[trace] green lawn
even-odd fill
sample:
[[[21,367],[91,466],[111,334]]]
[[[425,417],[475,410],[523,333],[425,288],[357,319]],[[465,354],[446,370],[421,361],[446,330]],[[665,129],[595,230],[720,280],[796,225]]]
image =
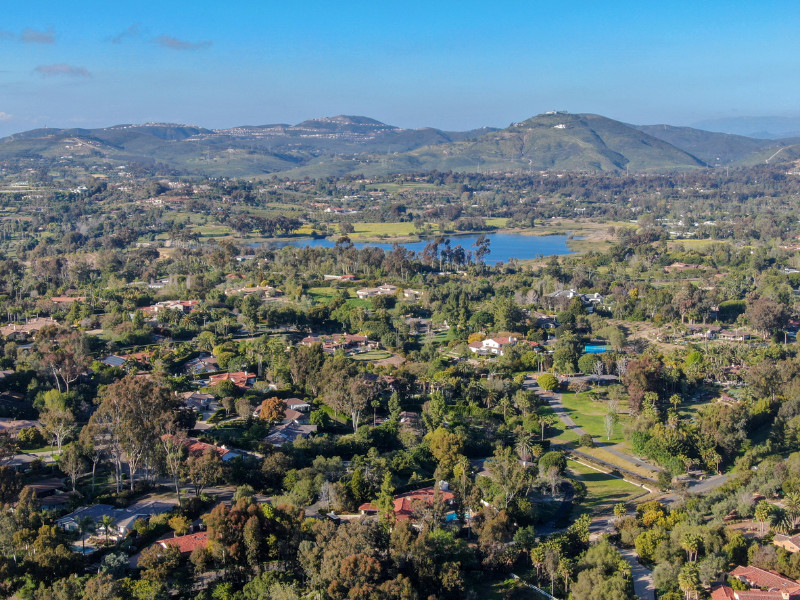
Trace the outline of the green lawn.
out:
[[[625,481],[595,470],[577,462],[570,460],[568,464],[568,473],[575,479],[583,482],[587,488],[587,497],[579,507],[584,511],[589,511],[594,514],[604,514],[611,513],[614,505],[620,502],[628,503],[647,494],[646,490]]]
[[[352,239],[381,237],[383,236],[390,237],[411,237],[416,236],[417,228],[413,223],[407,222],[400,222],[396,223],[353,223],[355,231],[348,236]]]
[[[604,421],[607,410],[607,404],[603,401],[593,401],[589,392],[576,393],[569,392],[562,394],[562,402],[576,424],[594,437],[604,442],[619,443],[624,442],[623,429],[628,419],[627,415],[620,415],[613,434],[609,441],[606,437],[605,425]]]
[[[307,290],[307,294],[316,302],[327,303],[335,296],[336,290],[331,287],[312,287]],[[348,306],[371,306],[370,300],[366,299],[353,298],[351,297],[344,303]]]
[[[391,353],[387,351],[383,350],[369,350],[369,351],[357,354],[352,355],[349,357],[356,361],[360,361],[364,362],[382,360],[390,357]]]
[[[452,329],[436,332],[431,339],[433,343],[446,343],[453,340],[455,337],[455,331]],[[422,339],[423,343],[428,340],[427,336],[423,336]]]

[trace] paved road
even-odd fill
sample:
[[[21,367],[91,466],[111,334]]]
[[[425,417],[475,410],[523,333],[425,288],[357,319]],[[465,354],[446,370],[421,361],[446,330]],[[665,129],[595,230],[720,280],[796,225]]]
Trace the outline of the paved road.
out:
[[[631,549],[621,549],[620,551],[623,557],[631,565],[632,576],[636,595],[642,600],[655,600],[655,587],[653,581],[652,571],[641,565],[638,561],[638,557],[635,551]]]

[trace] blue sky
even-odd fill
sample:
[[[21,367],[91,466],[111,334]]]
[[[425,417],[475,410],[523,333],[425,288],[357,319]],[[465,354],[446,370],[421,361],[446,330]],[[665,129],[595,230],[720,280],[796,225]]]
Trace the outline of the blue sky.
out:
[[[800,114],[800,2],[614,2],[465,1],[347,2],[128,1],[14,2],[0,1],[0,135],[38,127],[97,127],[127,122],[170,121],[214,127],[300,121],[312,117],[348,114],[366,115],[399,126],[465,129],[486,125],[503,126],[551,109],[598,113],[629,122],[685,124],[714,117]]]

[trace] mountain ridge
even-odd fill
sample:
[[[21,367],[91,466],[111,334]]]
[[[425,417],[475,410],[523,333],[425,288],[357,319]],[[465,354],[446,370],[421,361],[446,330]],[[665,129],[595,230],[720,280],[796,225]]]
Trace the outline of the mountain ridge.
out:
[[[85,163],[98,159],[119,162],[163,163],[180,172],[195,175],[248,177],[286,172],[287,176],[315,176],[440,170],[547,171],[647,172],[705,168],[711,165],[746,163],[749,158],[797,141],[760,139],[665,125],[632,125],[591,113],[548,112],[514,123],[503,129],[484,127],[467,131],[447,131],[430,127],[409,130],[356,114],[308,119],[295,125],[283,124],[252,125],[215,129],[176,123],[119,124],[103,128],[40,128],[0,138],[0,160],[47,159]]]

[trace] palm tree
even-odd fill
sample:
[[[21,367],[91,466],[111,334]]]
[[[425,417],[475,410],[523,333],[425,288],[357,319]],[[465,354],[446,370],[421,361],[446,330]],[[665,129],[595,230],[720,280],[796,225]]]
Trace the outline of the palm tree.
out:
[[[561,558],[558,565],[558,570],[560,575],[563,579],[564,585],[564,591],[567,595],[569,591],[569,584],[574,564],[572,560],[567,558]]]
[[[698,568],[696,564],[691,562],[684,565],[678,576],[678,582],[680,589],[684,592],[685,598],[687,600],[694,596],[696,599],[698,590],[700,586],[700,581]]]
[[[793,530],[796,526],[798,517],[800,517],[800,492],[794,491],[796,492],[791,492],[785,495],[784,504],[791,519]]]
[[[555,415],[550,414],[539,415],[539,419],[541,427],[541,440],[544,440],[546,426],[555,423],[556,419]]]
[[[106,540],[106,546],[110,545],[109,544],[110,532],[111,527],[116,523],[116,520],[110,515],[107,514],[102,516],[100,523],[101,528],[104,531]]]
[[[681,543],[681,547],[687,554],[687,560],[690,562],[696,562],[701,542],[700,537],[695,534],[688,533],[683,536]]]
[[[532,435],[526,432],[519,435],[515,448],[521,460],[528,463],[534,454],[535,439]]]
[[[81,538],[82,544],[82,551],[85,556],[85,539],[84,534],[93,531],[95,527],[94,519],[90,516],[81,516],[83,517],[78,517],[76,521]]]
[[[761,523],[761,535],[764,536],[764,524],[771,518],[773,511],[773,505],[769,502],[765,500],[761,500],[756,506],[754,513],[755,520]]]

